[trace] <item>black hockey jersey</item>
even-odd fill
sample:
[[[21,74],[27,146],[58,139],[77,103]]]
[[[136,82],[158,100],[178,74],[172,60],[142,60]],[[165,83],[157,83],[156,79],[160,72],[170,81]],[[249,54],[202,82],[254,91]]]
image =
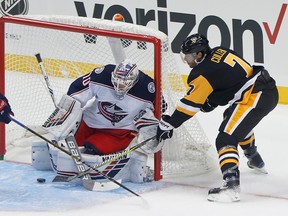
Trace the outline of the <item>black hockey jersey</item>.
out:
[[[210,104],[214,106],[238,103],[245,103],[252,91],[255,82],[257,78],[261,73],[258,71],[257,73],[253,73],[253,67],[235,52],[229,49],[222,47],[216,47],[207,54],[204,60],[191,70],[187,80],[189,87],[187,93],[180,101],[177,105],[176,110],[181,113],[182,119],[191,117],[197,113],[208,98]]]

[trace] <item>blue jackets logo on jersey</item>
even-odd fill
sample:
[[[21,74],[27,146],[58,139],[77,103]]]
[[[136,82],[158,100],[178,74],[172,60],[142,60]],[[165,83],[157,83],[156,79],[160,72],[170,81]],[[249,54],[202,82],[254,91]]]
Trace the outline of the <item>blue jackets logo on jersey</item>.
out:
[[[96,74],[100,74],[105,68],[106,67],[101,67],[99,68],[95,68],[94,71]]]
[[[127,112],[124,111],[119,107],[115,104],[113,104],[109,102],[98,102],[99,113],[103,115],[106,119],[110,121],[113,126],[117,123],[119,122],[128,115]]]
[[[155,91],[155,86],[154,82],[150,82],[148,85],[148,90],[150,93],[154,93]]]

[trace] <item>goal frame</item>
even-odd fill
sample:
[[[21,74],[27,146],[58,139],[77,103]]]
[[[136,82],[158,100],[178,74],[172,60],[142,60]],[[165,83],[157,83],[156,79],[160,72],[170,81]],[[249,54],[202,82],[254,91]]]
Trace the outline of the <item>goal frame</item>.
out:
[[[124,36],[128,39],[142,41],[152,43],[154,46],[154,77],[156,93],[155,104],[154,102],[155,112],[155,117],[160,119],[161,113],[161,47],[161,40],[153,36],[136,34],[123,32],[119,32],[111,30],[107,30],[99,28],[91,28],[80,26],[73,25],[69,24],[63,24],[51,22],[35,20],[19,17],[12,17],[4,16],[0,18],[0,80],[0,92],[5,94],[5,23],[10,23],[14,24],[25,25],[43,28],[53,29],[72,32],[87,34],[93,34],[103,36],[107,36],[116,38],[120,38]],[[158,180],[162,179],[161,168],[161,151],[154,154],[154,179]],[[6,152],[5,123],[0,123],[0,159],[4,160],[4,156]],[[13,98],[7,98],[13,101]]]

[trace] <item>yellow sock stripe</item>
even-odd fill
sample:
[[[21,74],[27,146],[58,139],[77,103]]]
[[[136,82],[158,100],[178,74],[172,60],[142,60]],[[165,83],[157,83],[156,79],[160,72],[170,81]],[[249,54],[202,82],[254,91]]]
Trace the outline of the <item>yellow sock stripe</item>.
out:
[[[221,150],[217,153],[220,155],[221,155],[228,152],[236,152],[238,155],[238,150],[233,148],[226,148]]]
[[[223,160],[220,164],[220,168],[223,168],[221,167],[228,163],[233,163],[237,165],[238,167],[238,160],[234,159],[225,159],[227,160]]]
[[[245,140],[246,141],[239,142],[239,145],[243,146],[244,145],[250,144],[255,138],[253,134],[249,139]]]

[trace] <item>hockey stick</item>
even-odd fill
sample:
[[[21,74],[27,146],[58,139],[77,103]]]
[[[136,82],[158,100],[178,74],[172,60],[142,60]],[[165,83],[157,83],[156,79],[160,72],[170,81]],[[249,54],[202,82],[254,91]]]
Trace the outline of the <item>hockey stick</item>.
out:
[[[128,150],[120,154],[115,157],[112,157],[112,158],[94,166],[94,168],[98,169],[99,168],[112,162],[117,160],[141,147],[147,143],[149,141],[156,138],[156,136],[154,136],[150,138],[141,142],[136,145],[135,145]],[[90,168],[82,172],[81,172],[73,176],[69,176],[57,175],[53,180],[53,182],[69,182],[75,179],[80,178],[81,178],[86,175],[93,171],[94,170]]]
[[[11,120],[12,121],[30,132],[42,139],[56,148],[70,156],[77,162],[85,164],[85,165],[91,169],[92,169],[101,175],[105,178],[116,184],[124,189],[128,191],[136,196],[141,197],[141,196],[128,188],[122,184],[115,180],[109,176],[103,173],[97,169],[81,160],[82,159],[74,155],[70,152],[59,146],[50,140],[39,134],[35,131],[23,124],[9,115],[9,117]]]
[[[68,148],[71,154],[73,154],[75,156],[79,157],[80,161],[77,161],[77,160],[73,158],[73,160],[77,168],[80,173],[84,171],[85,171],[86,168],[82,162],[82,156],[80,152],[77,144],[73,134],[71,134],[73,133],[69,134],[65,140]],[[86,184],[84,183],[88,180],[89,181],[91,181],[90,175],[86,174],[88,175],[83,175],[83,177],[82,178],[84,187],[86,188]],[[94,189],[89,187],[89,188],[86,189],[92,190]]]
[[[36,53],[38,54],[35,54],[35,56],[39,65],[41,71],[44,77],[46,84],[47,87],[53,102],[55,107],[57,108],[56,100],[55,99],[54,92],[50,84],[50,82],[45,69],[40,53]]]
[[[81,161],[78,161],[74,159],[73,160],[77,169],[79,173],[81,173],[86,170],[85,166],[83,163],[82,155],[79,150],[78,145],[73,134],[71,134],[73,133],[69,134],[65,140],[68,148],[71,153],[75,156],[79,157]],[[98,182],[92,180],[89,174],[86,174],[81,177],[83,184],[83,186],[87,189],[91,191],[93,191]]]

